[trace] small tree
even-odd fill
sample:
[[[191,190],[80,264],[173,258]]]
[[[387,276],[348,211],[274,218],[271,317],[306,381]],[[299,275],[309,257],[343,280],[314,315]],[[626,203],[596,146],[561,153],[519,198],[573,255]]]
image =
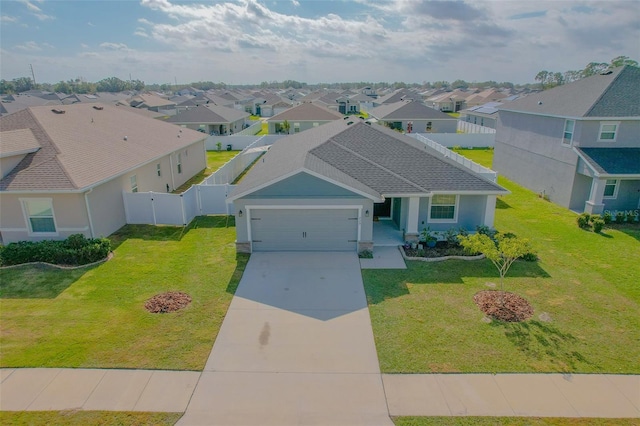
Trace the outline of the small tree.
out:
[[[221,142],[217,142],[216,145],[218,151],[221,151],[222,147],[222,143]]]
[[[286,120],[284,120],[282,124],[282,129],[287,133],[285,134],[289,134],[290,128],[290,123]]]
[[[500,276],[500,288],[504,293],[503,279],[514,261],[530,252],[530,247],[527,239],[520,239],[514,236],[497,233],[493,239],[483,234],[477,233],[472,235],[459,237],[460,244],[469,252],[484,254],[494,265],[498,269]]]

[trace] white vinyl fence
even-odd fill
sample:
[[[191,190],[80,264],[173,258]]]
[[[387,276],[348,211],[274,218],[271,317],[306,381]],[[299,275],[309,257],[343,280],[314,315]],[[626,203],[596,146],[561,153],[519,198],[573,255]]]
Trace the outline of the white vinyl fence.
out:
[[[457,130],[462,132],[469,133],[495,133],[496,131],[495,129],[460,120],[458,120],[457,125]]]
[[[192,221],[194,217],[201,215],[226,214],[231,214],[232,207],[226,200],[234,185],[231,183],[250,165],[267,150],[265,143],[272,142],[273,138],[267,139],[259,138],[206,179],[202,183],[192,186],[186,191],[180,194],[174,194],[153,192],[123,193],[127,224],[178,225],[186,225]]]
[[[495,146],[495,133],[417,133],[422,136],[432,140],[448,148],[456,147],[471,148],[478,148],[491,147]]]
[[[441,154],[445,157],[450,159],[479,174],[489,179],[494,182],[497,182],[497,173],[494,171],[478,164],[454,152],[432,140],[419,134],[409,134],[413,137]]]

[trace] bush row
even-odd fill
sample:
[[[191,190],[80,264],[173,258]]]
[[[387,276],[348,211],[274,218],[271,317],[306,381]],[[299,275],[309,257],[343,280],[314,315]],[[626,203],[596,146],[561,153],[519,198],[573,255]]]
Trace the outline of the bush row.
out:
[[[91,239],[86,238],[81,234],[73,234],[68,239],[61,241],[48,240],[37,242],[23,241],[9,244],[4,247],[0,246],[0,265],[4,266],[15,265],[32,262],[43,262],[61,265],[83,265],[95,262],[106,258],[111,250],[111,241],[105,238]]]

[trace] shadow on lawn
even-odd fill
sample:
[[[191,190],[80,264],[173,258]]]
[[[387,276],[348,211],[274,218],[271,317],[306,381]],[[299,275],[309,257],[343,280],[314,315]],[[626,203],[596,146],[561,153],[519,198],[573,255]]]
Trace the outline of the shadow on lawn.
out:
[[[43,265],[24,265],[13,268],[4,269],[0,271],[0,299],[53,299],[82,277],[86,273],[98,267],[99,265],[70,270],[66,269],[59,269],[54,267]]]
[[[233,295],[236,291],[250,257],[250,254],[236,253],[236,267],[228,283],[226,288],[226,292]]]
[[[375,304],[394,298],[409,294],[407,283],[415,285],[445,284],[465,284],[465,277],[489,278],[498,283],[499,275],[496,269],[488,259],[470,261],[458,260],[449,260],[441,262],[430,262],[408,261],[406,270],[362,270],[368,303]],[[520,260],[515,262],[509,270],[508,277],[550,278],[550,275],[535,262]]]
[[[499,198],[497,198],[496,201],[496,209],[507,209],[511,208],[511,206],[503,200]]]
[[[502,329],[508,340],[529,358],[549,362],[557,367],[557,372],[569,372],[578,370],[582,364],[594,365],[577,350],[580,343],[571,333],[564,333],[553,325],[535,320],[514,323],[508,322],[492,321],[490,326]]]
[[[226,228],[235,226],[235,217],[231,215],[221,215],[217,216],[196,216],[187,226],[153,225],[125,225],[109,237],[112,244],[112,250],[115,250],[121,244],[128,239],[138,239],[156,241],[180,241],[190,230],[200,228]]]

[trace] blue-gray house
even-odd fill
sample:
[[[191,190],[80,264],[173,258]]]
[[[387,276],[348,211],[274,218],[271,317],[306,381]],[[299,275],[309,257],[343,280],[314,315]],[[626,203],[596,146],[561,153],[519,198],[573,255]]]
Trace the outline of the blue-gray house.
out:
[[[455,162],[412,138],[381,126],[371,125],[358,118],[348,117],[278,140],[231,193],[228,200],[233,202],[236,216],[237,250],[243,252],[279,250],[325,250],[360,251],[374,247],[374,223],[384,221],[402,232],[405,240],[416,240],[424,227],[439,231],[462,227],[472,230],[479,225],[493,226],[496,197],[509,192],[491,180]]]
[[[551,201],[578,212],[596,213],[640,210],[640,68],[625,66],[509,102],[499,107],[493,166],[501,174],[534,191],[549,197]]]

